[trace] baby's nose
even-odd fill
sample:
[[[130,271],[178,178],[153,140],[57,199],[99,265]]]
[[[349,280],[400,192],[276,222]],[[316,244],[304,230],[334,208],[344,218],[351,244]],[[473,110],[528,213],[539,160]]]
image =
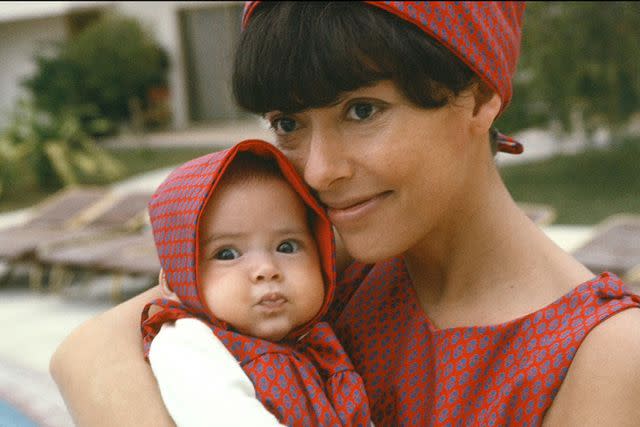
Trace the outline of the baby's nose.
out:
[[[272,281],[277,281],[281,279],[282,275],[280,270],[277,265],[274,261],[270,256],[264,256],[259,259],[252,273],[252,277],[254,282]]]

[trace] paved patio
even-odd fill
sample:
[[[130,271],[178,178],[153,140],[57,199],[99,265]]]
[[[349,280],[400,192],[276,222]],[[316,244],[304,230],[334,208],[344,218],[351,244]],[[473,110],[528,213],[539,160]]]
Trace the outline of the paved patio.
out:
[[[49,359],[60,342],[75,328],[83,322],[108,308],[105,304],[86,302],[72,302],[57,295],[34,294],[26,290],[16,289],[3,289],[0,293],[0,323],[5,331],[0,342],[0,399],[9,403],[40,426],[47,427],[64,427],[73,425],[55,385],[48,373]],[[5,425],[2,418],[0,413],[0,425]]]

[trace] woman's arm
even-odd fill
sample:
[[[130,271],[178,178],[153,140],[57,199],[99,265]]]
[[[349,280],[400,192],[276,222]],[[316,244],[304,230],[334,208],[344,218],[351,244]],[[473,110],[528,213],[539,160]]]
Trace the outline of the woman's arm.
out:
[[[84,323],[68,336],[55,352],[50,363],[50,371],[57,384],[76,425],[83,426],[111,425],[116,426],[159,426],[174,425],[163,404],[159,390],[149,365],[145,362],[142,349],[140,327],[140,318],[142,309],[147,302],[161,295],[157,286],[137,296]]]

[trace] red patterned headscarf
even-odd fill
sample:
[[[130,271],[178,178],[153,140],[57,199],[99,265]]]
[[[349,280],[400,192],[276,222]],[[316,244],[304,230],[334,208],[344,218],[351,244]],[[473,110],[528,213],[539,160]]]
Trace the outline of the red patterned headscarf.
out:
[[[502,111],[506,108],[512,98],[512,79],[515,72],[520,50],[521,31],[525,6],[525,2],[499,1],[444,1],[440,2],[426,1],[368,1],[367,3],[385,10],[413,24],[438,41],[468,66],[488,85],[499,95],[502,101]],[[515,154],[522,152],[522,145],[510,138],[498,133],[499,150]],[[243,27],[245,29],[259,1],[250,1],[245,3],[243,19]]]

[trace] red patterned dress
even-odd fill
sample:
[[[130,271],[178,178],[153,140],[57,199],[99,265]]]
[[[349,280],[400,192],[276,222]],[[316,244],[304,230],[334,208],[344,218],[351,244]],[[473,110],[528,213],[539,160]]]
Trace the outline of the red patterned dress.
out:
[[[609,317],[626,309],[640,307],[640,297],[633,294],[614,274],[604,273],[580,285],[547,307],[506,323],[484,327],[435,328],[422,310],[402,259],[397,258],[374,265],[353,264],[346,272],[341,284],[337,289],[336,303],[332,315],[334,328],[359,373],[364,379],[371,407],[372,419],[376,426],[533,426],[540,425],[558,390],[582,341],[590,330]]]

